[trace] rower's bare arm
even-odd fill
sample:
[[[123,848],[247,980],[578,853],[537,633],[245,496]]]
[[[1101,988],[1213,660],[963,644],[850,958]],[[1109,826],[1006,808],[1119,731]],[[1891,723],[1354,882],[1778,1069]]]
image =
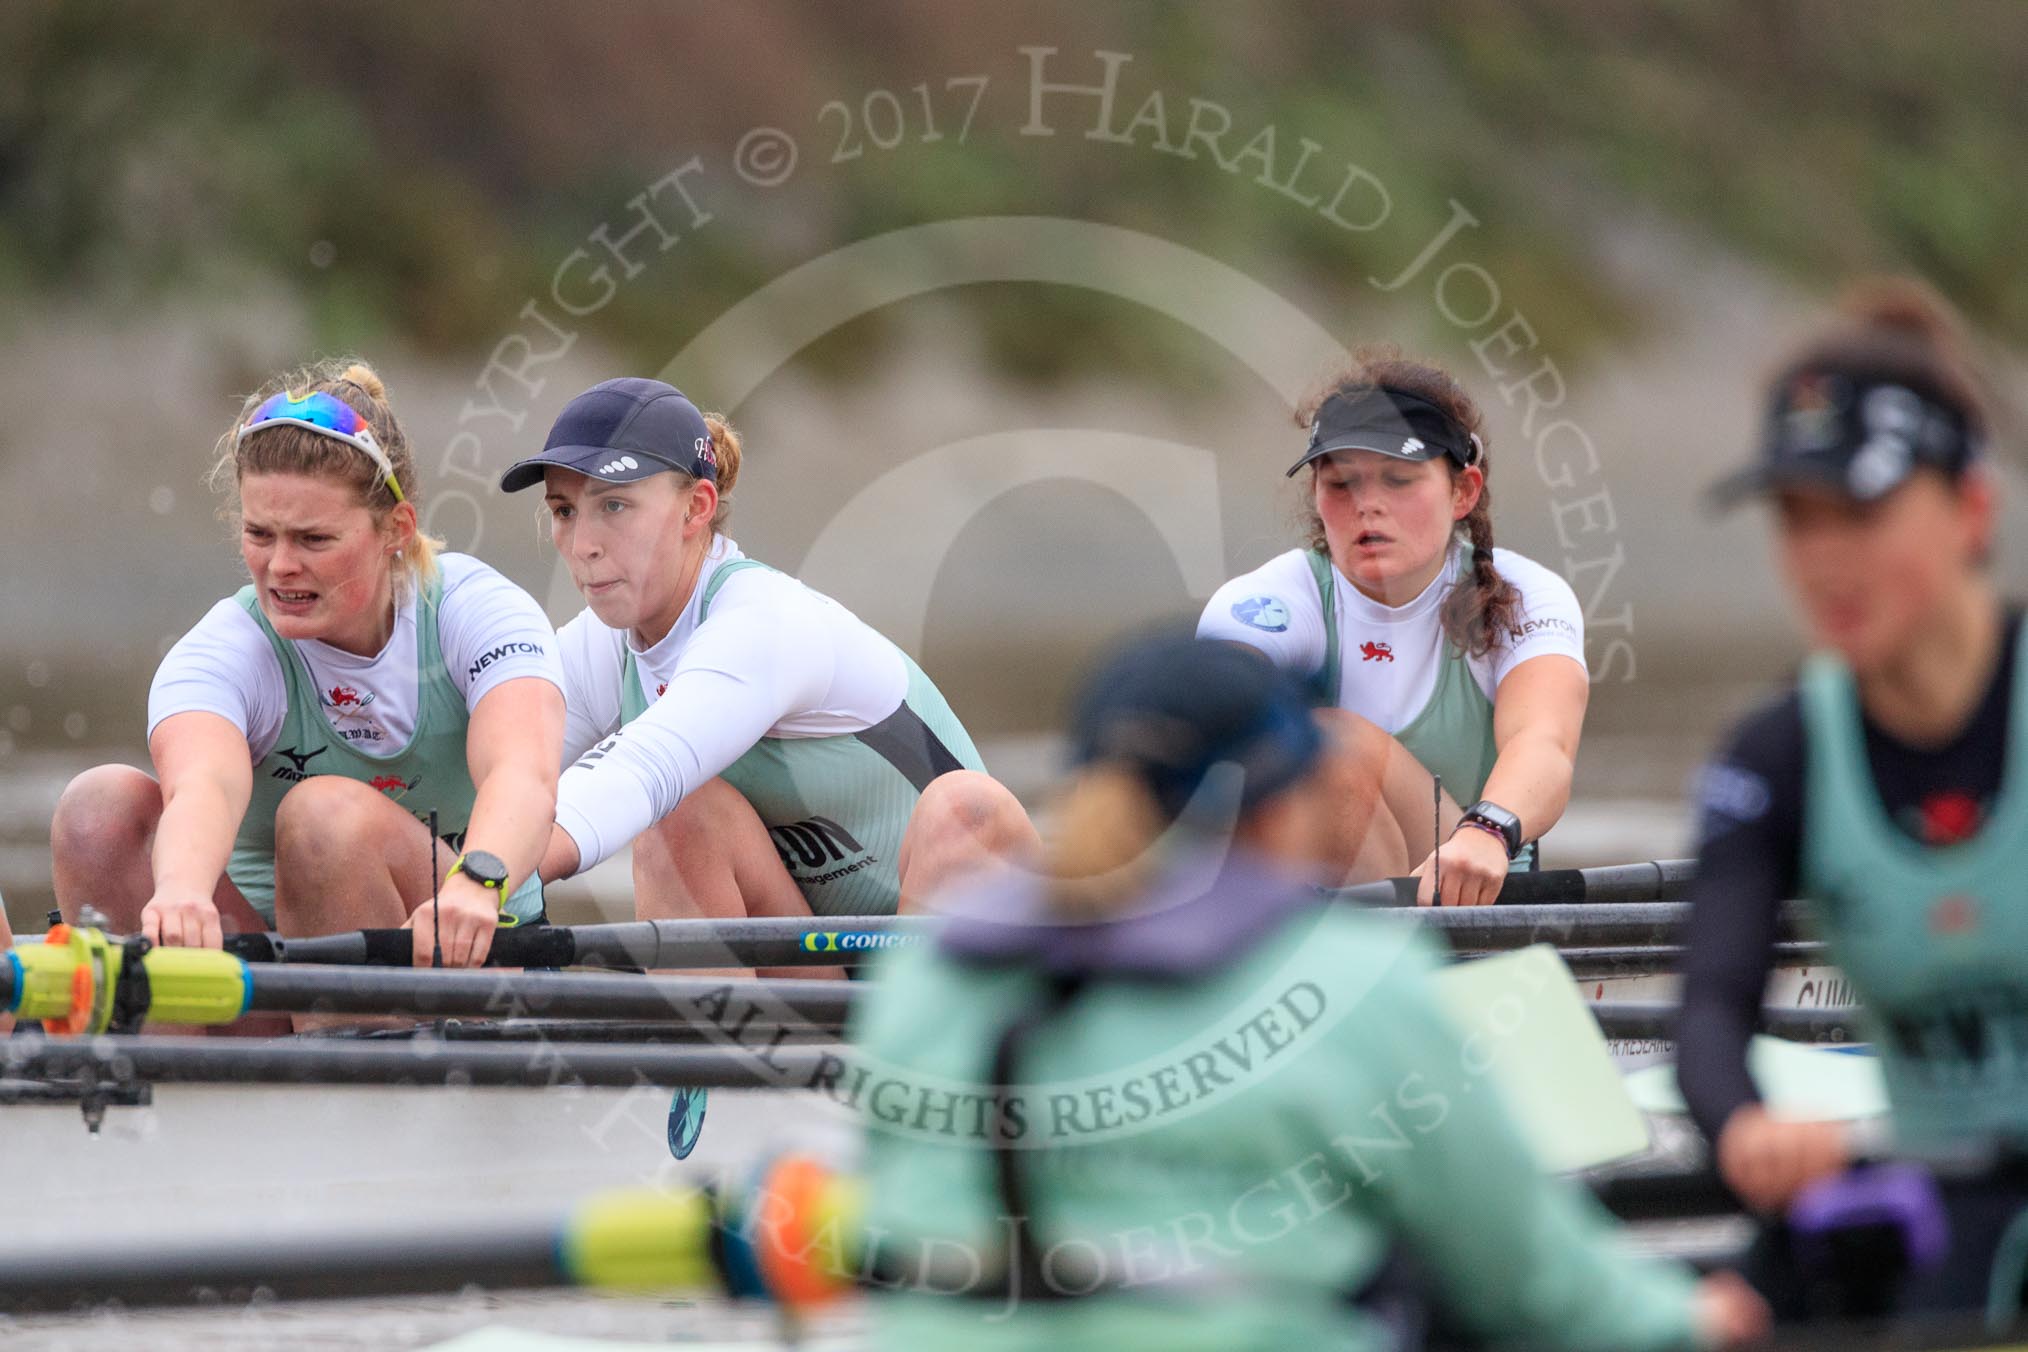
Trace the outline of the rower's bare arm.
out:
[[[1495,762],[1481,796],[1519,817],[1526,839],[1538,838],[1554,825],[1567,805],[1590,683],[1583,666],[1559,654],[1531,658],[1512,669],[1498,687],[1494,711]],[[1496,835],[1469,828],[1451,832],[1414,872],[1421,880],[1418,904],[1481,905],[1495,903],[1509,875],[1505,845]]]
[[[223,935],[212,894],[229,861],[235,837],[251,798],[253,764],[245,734],[227,719],[209,712],[188,711],[162,720],[150,738],[149,749],[162,790],[163,810],[156,830],[152,859],[154,892],[143,912],[143,934],[169,945],[220,947]]]
[[[548,842],[540,866],[541,878],[546,883],[573,876],[578,872],[581,857],[578,845],[560,825],[552,826]]]
[[[1498,686],[1494,708],[1494,738],[1498,756],[1482,792],[1483,797],[1518,815],[1529,838],[1541,837],[1558,821],[1567,806],[1590,687],[1585,668],[1566,657],[1552,654],[1533,658],[1516,666]]]
[[[548,844],[556,805],[556,768],[560,758],[565,718],[562,693],[546,678],[524,677],[502,683],[482,697],[468,725],[467,760],[476,795],[465,838],[466,848],[493,852],[505,864],[511,889],[538,867]],[[446,963],[470,967],[482,964],[490,948],[502,898],[461,873],[447,879],[436,905],[411,915],[419,966],[433,958],[432,942],[439,942]],[[432,929],[441,916],[442,933]]]
[[[549,680],[529,676],[505,682],[484,696],[471,716],[466,756],[477,795],[466,834],[471,846],[495,853],[507,864],[511,879],[526,879],[538,866],[548,844],[555,813],[557,772],[563,740],[564,706],[562,694]]]

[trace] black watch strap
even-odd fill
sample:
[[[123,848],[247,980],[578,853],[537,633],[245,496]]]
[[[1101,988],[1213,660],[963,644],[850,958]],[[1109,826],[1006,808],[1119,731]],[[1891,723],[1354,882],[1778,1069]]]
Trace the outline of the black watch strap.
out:
[[[505,863],[497,856],[483,850],[470,850],[460,855],[448,872],[453,875],[462,873],[495,893],[501,899],[505,898],[508,875]]]
[[[1490,801],[1482,799],[1464,812],[1462,820],[1481,824],[1490,828],[1502,838],[1510,862],[1518,856],[1524,845],[1522,825],[1518,816]]]

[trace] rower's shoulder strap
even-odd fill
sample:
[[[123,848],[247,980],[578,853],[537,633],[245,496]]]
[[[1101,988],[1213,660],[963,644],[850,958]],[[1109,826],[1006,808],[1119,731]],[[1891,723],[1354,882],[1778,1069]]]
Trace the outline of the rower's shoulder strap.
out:
[[[242,587],[233,598],[260,628],[275,656],[282,679],[289,692],[289,704],[292,711],[299,702],[299,693],[311,690],[314,686],[304,659],[291,643],[276,631],[259,604],[256,587],[251,583]],[[316,707],[313,699],[309,707]]]
[[[751,568],[760,568],[774,571],[766,564],[756,559],[740,558],[724,563],[718,567],[707,585],[699,607],[698,619],[700,623],[706,618],[714,598],[725,582],[736,573]]]
[[[1843,890],[1831,884],[1834,877],[1849,870],[1852,857],[1874,845],[1873,833],[1862,831],[1860,824],[1869,821],[1878,797],[1873,785],[1860,704],[1852,671],[1839,657],[1827,651],[1814,652],[1801,664],[1796,684],[1804,737],[1804,780],[1801,882],[1807,894],[1820,905],[1835,912],[1842,904]]]
[[[1305,557],[1318,590],[1322,608],[1325,654],[1323,666],[1312,678],[1313,701],[1321,706],[1335,705],[1338,697],[1341,660],[1335,598],[1335,574],[1328,555],[1324,550],[1312,549],[1305,552]]]

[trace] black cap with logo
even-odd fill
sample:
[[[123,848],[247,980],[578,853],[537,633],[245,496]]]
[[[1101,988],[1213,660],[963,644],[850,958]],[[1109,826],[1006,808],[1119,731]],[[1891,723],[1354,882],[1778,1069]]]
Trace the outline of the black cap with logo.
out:
[[[1315,460],[1338,451],[1369,450],[1398,459],[1421,462],[1447,454],[1462,468],[1478,463],[1482,444],[1442,407],[1413,393],[1370,385],[1354,391],[1335,393],[1322,402],[1311,425],[1309,443],[1303,456],[1285,473],[1287,478]]]
[[[515,492],[541,482],[547,466],[559,466],[611,483],[631,482],[660,472],[675,471],[715,481],[719,470],[716,450],[703,415],[679,390],[658,380],[628,377],[604,381],[569,401],[552,426],[541,453],[513,464],[501,475],[501,490]]]
[[[1958,401],[1906,379],[1862,372],[1803,368],[1778,379],[1765,419],[1757,461],[1716,484],[1710,492],[1715,505],[1727,508],[1749,497],[1791,486],[1812,485],[1828,488],[1858,502],[1876,501],[1903,483],[1917,468],[1929,466],[1955,478],[1979,457],[1978,434]]]

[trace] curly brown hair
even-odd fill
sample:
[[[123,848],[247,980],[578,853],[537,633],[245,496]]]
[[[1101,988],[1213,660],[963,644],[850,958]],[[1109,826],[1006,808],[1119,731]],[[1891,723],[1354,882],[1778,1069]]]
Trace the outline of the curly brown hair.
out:
[[[1494,565],[1489,454],[1481,410],[1452,375],[1434,363],[1408,358],[1394,345],[1375,345],[1356,349],[1350,365],[1307,398],[1296,410],[1295,424],[1308,430],[1322,405],[1333,396],[1357,397],[1378,388],[1412,394],[1438,406],[1479,443],[1479,466],[1487,479],[1471,512],[1460,524],[1473,550],[1471,584],[1455,588],[1445,600],[1441,618],[1448,638],[1461,650],[1478,658],[1518,629],[1519,591],[1500,574]],[[1311,490],[1303,504],[1307,547],[1328,553],[1323,524],[1314,504],[1314,465]],[[1447,455],[1442,459],[1453,477],[1460,471]]]

